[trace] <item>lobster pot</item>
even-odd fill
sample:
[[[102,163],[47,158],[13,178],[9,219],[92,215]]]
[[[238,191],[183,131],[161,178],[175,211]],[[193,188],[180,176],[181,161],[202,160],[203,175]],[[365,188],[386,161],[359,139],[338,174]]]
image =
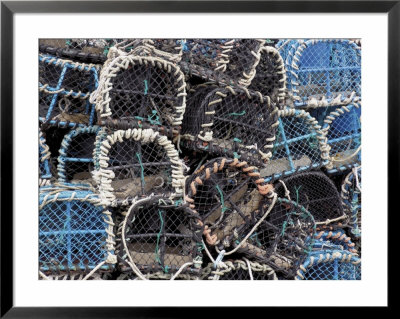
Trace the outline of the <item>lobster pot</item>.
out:
[[[254,230],[256,223],[251,223],[243,233],[249,238],[241,245],[238,251],[246,255],[249,259],[269,265],[282,276],[287,279],[295,275],[294,273],[312,249],[314,241],[315,227],[315,223],[311,214],[302,206],[293,201],[288,200],[284,198],[277,198],[275,203],[272,209],[265,219],[257,219],[258,225]],[[240,236],[235,244],[239,245],[244,239],[244,236]]]
[[[278,124],[278,110],[275,104],[271,101],[269,97],[264,97],[258,92],[249,91],[240,89],[224,88],[226,89],[217,88],[208,93],[203,100],[200,106],[195,102],[201,97],[194,97],[189,109],[188,110],[188,116],[191,117],[185,124],[182,130],[183,136],[197,134],[197,148],[208,152],[217,156],[224,156],[236,158],[260,165],[268,162],[272,155],[271,150],[275,139],[275,135]]]
[[[165,274],[172,274],[180,270],[185,273],[199,274],[202,256],[201,252],[202,246],[201,244],[203,227],[198,224],[198,215],[186,206],[178,205],[167,198],[160,196],[152,196],[141,200],[131,206],[122,225],[119,230],[122,239],[118,247],[118,254],[120,258],[119,268],[123,272],[132,272],[140,277],[147,273],[161,272]]]
[[[186,200],[190,205],[199,215],[202,222],[205,226],[207,231],[206,240],[207,244],[211,246],[216,246],[223,250],[231,245],[233,240],[238,237],[246,226],[254,222],[256,218],[263,215],[268,207],[269,200],[263,198],[272,194],[272,186],[264,183],[264,180],[259,178],[260,174],[256,168],[236,159],[217,158],[208,162],[202,166],[187,180],[186,187]]]
[[[48,121],[52,120],[64,122],[79,123],[88,125],[92,125],[95,120],[95,112],[94,105],[89,102],[89,95],[97,88],[98,82],[98,71],[100,67],[92,64],[83,64],[50,56],[43,55],[39,55],[39,116],[42,121]]]
[[[269,266],[265,264],[243,260],[239,259],[241,260],[225,261],[223,266],[220,265],[216,271],[211,271],[214,265],[213,264],[209,264],[205,271],[209,270],[208,271],[209,277],[206,279],[213,280],[278,280],[277,276],[274,270]]]
[[[186,105],[186,93],[184,75],[176,64],[159,57],[132,55],[122,55],[106,61],[107,66],[103,68],[100,76],[100,80],[102,84],[98,89],[93,97],[100,120],[110,119],[117,120],[133,120],[140,123],[145,122],[154,125],[172,126],[176,127],[181,125]]]
[[[221,84],[247,86],[250,84],[255,74],[255,68],[259,61],[260,57],[260,51],[264,41],[254,39],[187,39],[183,45],[183,49],[182,60],[180,64],[182,68],[186,73],[208,80],[221,83]]]
[[[291,60],[289,54],[288,81],[288,88],[293,94],[293,102],[296,107],[326,107],[326,106],[347,104],[360,98],[361,94],[361,48],[354,43],[347,40],[338,40],[323,39],[319,40],[307,40],[298,45],[296,50]]]
[[[322,224],[338,223],[346,218],[343,209],[340,195],[335,185],[323,172],[313,171],[311,172],[298,173],[278,181],[275,184],[275,191],[279,197],[287,197],[287,198],[295,201],[306,208],[305,209],[311,213],[317,225]]]
[[[321,127],[313,117],[307,112],[303,110],[288,109],[279,110],[279,123],[273,148],[272,149],[272,157],[267,166],[261,170],[261,175],[269,182],[281,178],[287,177],[298,172],[303,172],[312,169],[321,167],[329,161],[321,159],[326,147]]]
[[[355,244],[342,228],[334,231],[317,231],[315,238],[315,242],[313,246],[313,251],[318,250],[324,250],[335,249],[344,250],[353,254],[358,254],[359,253]]]
[[[343,204],[344,209],[349,218],[348,222],[351,236],[358,240],[361,236],[361,168],[354,168],[345,178],[342,184],[341,189],[341,196]]]
[[[96,150],[99,150],[99,157],[98,169],[94,173],[95,183],[99,185],[99,191],[101,195],[111,206],[131,204],[137,197],[146,197],[152,194],[162,194],[166,196],[183,197],[184,173],[183,163],[179,158],[178,153],[171,141],[157,132],[150,129],[130,129],[125,131],[119,130],[107,136],[105,140],[101,142],[100,147],[96,146]]]
[[[49,159],[51,155],[49,148],[46,143],[43,133],[39,129],[39,181],[41,181],[45,183],[49,182],[52,176],[50,169],[50,164]]]
[[[360,165],[361,161],[361,106],[358,102],[350,105],[340,107],[333,111],[325,118],[322,130],[325,136],[325,141],[328,145],[327,152],[324,151],[323,158],[329,160],[325,167],[328,169],[328,173],[335,173]]]
[[[361,260],[359,257],[355,256],[348,252],[339,250],[326,250],[328,251],[312,252],[305,262],[299,267],[294,280],[361,280]]]
[[[260,60],[255,70],[255,75],[249,87],[250,90],[259,91],[264,96],[268,96],[279,105],[283,106],[286,94],[286,72],[284,62],[278,50],[270,46],[263,46],[260,52]]]
[[[103,138],[106,133],[104,128],[103,130],[98,126],[91,126],[93,127],[78,128],[66,134],[61,144],[61,147],[59,151],[58,164],[58,178],[59,182],[64,183],[70,182],[75,183],[87,183],[92,184],[92,179],[91,172],[95,169],[93,156],[95,151],[99,152],[99,149],[95,149],[95,142],[98,134],[103,134]]]
[[[111,271],[114,267],[110,261],[114,253],[114,245],[113,222],[108,212],[100,205],[98,196],[88,190],[76,190],[69,188],[55,188],[51,186],[40,189],[39,206],[39,268],[44,274],[75,271],[87,273],[97,267],[100,271]]]

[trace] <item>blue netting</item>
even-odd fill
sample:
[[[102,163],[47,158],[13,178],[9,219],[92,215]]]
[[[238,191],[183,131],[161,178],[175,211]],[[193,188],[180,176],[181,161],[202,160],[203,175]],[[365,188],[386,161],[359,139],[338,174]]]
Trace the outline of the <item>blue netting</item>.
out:
[[[39,117],[47,121],[53,120],[77,123],[82,123],[90,125],[94,124],[95,114],[94,105],[89,102],[89,95],[97,88],[98,82],[98,72],[95,67],[66,61],[52,56],[39,55]]]
[[[40,209],[39,216],[39,265],[41,271],[62,271],[77,270],[86,271],[92,269],[107,258],[108,252],[106,246],[107,235],[106,230],[107,224],[104,220],[103,210],[101,206],[96,206],[82,199],[89,195],[95,199],[95,194],[88,191],[76,191],[76,195],[74,199],[69,201],[62,199],[71,198],[73,191],[63,190],[58,193],[58,199],[53,202],[48,202],[57,195],[51,195],[47,198],[47,203]],[[47,192],[42,192],[39,199],[39,203],[42,204]],[[110,269],[110,265],[104,264],[101,269],[106,270]]]
[[[296,279],[311,280],[361,280],[361,263],[359,258],[344,251],[336,250],[329,250],[322,252],[315,252],[310,254],[303,266],[307,271],[300,269],[297,274]],[[343,255],[346,256],[345,260],[341,260]],[[329,258],[329,261],[324,262],[325,258]],[[318,262],[321,256],[322,261]],[[313,258],[313,262],[311,262],[311,258]],[[337,254],[336,257],[331,257]]]
[[[59,151],[60,156],[58,158],[58,170],[59,182],[69,182],[72,180],[76,181],[85,180],[88,182],[91,178],[91,172],[94,168],[93,150],[94,150],[96,137],[101,128],[98,126],[92,126],[94,127],[79,128],[68,133],[64,138],[61,144],[61,147]]]
[[[318,168],[324,165],[321,155],[320,143],[318,139],[319,133],[319,128],[312,125],[315,120],[307,112],[305,117],[300,117],[301,111],[295,111],[295,115],[280,116],[279,120],[279,124],[273,149],[272,150],[272,157],[266,168],[261,171],[262,176],[265,176],[267,182],[283,177],[289,176],[296,172],[306,171],[311,168]]]
[[[332,167],[329,167],[328,173],[333,173],[350,168],[361,163],[361,120],[361,109],[358,103],[339,108],[328,115],[324,122],[323,130],[328,132],[326,133],[327,143],[330,148],[329,154]],[[332,119],[329,118],[333,116],[334,118],[331,123],[328,122]],[[338,110],[343,110],[343,112],[338,113]]]
[[[307,40],[302,44],[298,44],[295,53],[294,49],[288,52],[288,88],[292,91],[295,100],[293,104],[297,107],[307,106],[311,103],[310,99],[314,98],[318,101],[322,99],[326,100],[326,104],[340,104],[354,92],[356,96],[361,97],[361,58],[360,49],[357,45],[346,40]]]

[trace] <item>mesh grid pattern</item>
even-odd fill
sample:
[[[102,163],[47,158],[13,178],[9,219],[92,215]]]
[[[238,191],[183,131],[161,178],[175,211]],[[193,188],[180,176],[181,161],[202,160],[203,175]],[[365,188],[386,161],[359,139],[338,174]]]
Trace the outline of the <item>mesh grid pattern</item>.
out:
[[[314,243],[315,223],[311,214],[302,206],[292,201],[282,198],[278,198],[277,202],[267,217],[239,250],[250,258],[262,263],[266,263],[278,271],[283,272],[285,279],[293,276],[301,262],[303,262],[311,250]],[[240,237],[236,243],[238,244],[241,239]],[[250,224],[249,229],[254,226]]]
[[[261,57],[256,69],[256,73],[249,87],[250,90],[259,91],[265,96],[269,96],[274,101],[282,105],[285,99],[286,79],[286,73],[284,63],[278,51],[270,47],[263,47],[261,51]]]
[[[91,183],[92,178],[91,173],[94,168],[94,164],[93,153],[97,134],[100,129],[97,125],[92,127],[84,128],[79,128],[70,132],[70,133],[65,136],[60,148],[58,160],[58,174],[60,182],[76,182],[80,183],[82,182]]]
[[[349,255],[342,251],[327,251],[323,253],[317,253],[310,256],[304,264],[305,271],[303,270],[298,272],[296,279],[311,280],[361,280],[361,263],[359,257]],[[329,261],[317,262],[320,257],[323,259],[328,258]],[[347,257],[343,262],[341,258],[344,255]],[[311,258],[315,258],[313,262],[310,261]],[[336,255],[338,257],[332,257]],[[350,256],[350,262],[348,258]]]
[[[109,169],[113,171],[115,175],[111,184],[114,190],[114,193],[117,199],[123,200],[127,198],[150,195],[150,193],[169,193],[173,191],[172,182],[172,164],[166,152],[162,146],[155,143],[144,144],[139,141],[128,140],[124,140],[113,145],[110,150],[109,155]]]
[[[46,139],[39,138],[39,279],[62,280],[275,280],[287,279],[348,280],[361,279],[361,171],[358,167],[361,162],[361,44],[355,40],[327,39],[119,39],[39,39],[39,126]]]
[[[107,62],[111,65],[117,65],[113,68],[104,68],[101,74],[101,80],[104,80],[104,87],[99,88],[99,96],[97,100],[97,108],[100,119],[134,120],[139,123],[146,122],[155,125],[162,125],[167,126],[176,125],[180,125],[182,120],[186,103],[185,83],[182,74],[177,66],[167,61],[160,58],[133,56],[121,56]]]
[[[45,120],[61,120],[79,123],[92,124],[95,118],[94,107],[88,100],[89,94],[97,88],[97,68],[92,65],[88,65],[80,64],[70,61],[48,56],[39,55],[39,115],[45,117]]]
[[[358,104],[352,104],[337,109],[329,114],[324,121],[323,129],[326,135],[326,139],[330,149],[329,150],[330,162],[327,166],[330,172],[334,172],[352,167],[360,163],[361,159],[361,110]]]
[[[39,211],[39,261],[40,269],[45,272],[50,271],[65,271],[74,270],[87,271],[92,269],[107,258],[106,240],[107,236],[106,229],[106,224],[102,215],[102,208],[94,205],[82,199],[79,199],[79,195],[83,198],[89,193],[81,192],[74,200],[68,201],[55,200],[54,202],[49,202]],[[72,192],[66,191],[58,197],[70,196]],[[100,268],[104,270],[110,269],[110,265],[104,265]],[[40,204],[44,200],[45,193],[40,196]]]
[[[188,179],[186,185],[187,201],[192,204],[193,209],[198,213],[202,221],[211,232],[206,238],[208,244],[229,246],[234,234],[240,232],[245,226],[255,221],[256,217],[262,215],[264,196],[261,194],[268,191],[268,185],[261,185],[256,183],[258,174],[256,169],[247,165],[238,166],[233,164],[239,161],[227,160],[224,158],[217,158],[206,163]]]
[[[133,205],[128,212],[125,220],[126,226],[121,231],[126,243],[127,250],[122,246],[119,253],[122,260],[131,260],[139,269],[143,273],[155,272],[174,273],[186,263],[192,262],[197,258],[201,257],[201,236],[202,228],[197,225],[197,215],[186,207],[178,206],[167,199],[158,196],[145,199]],[[124,272],[130,272],[130,267],[125,263],[120,261],[120,269]],[[198,269],[194,266],[190,266],[183,271],[187,273],[193,272],[197,273]],[[131,259],[127,258],[126,253],[131,255]]]
[[[276,180],[278,178],[289,176],[295,173],[307,170],[313,168],[320,168],[323,164],[321,148],[321,144],[318,137],[322,134],[319,129],[320,127],[313,124],[316,120],[310,116],[307,112],[300,113],[299,111],[294,111],[294,114],[290,115],[282,114],[279,119],[279,124],[273,149],[272,150],[272,157],[266,168],[261,171],[262,176],[266,176],[266,181]]]
[[[295,106],[301,106],[313,104],[312,98],[318,100],[325,99],[327,104],[337,105],[344,101],[344,99],[352,96],[353,91],[359,96],[361,95],[361,59],[360,48],[355,44],[348,41],[336,40],[308,40],[298,46],[296,51],[290,68],[294,73],[289,73],[289,81],[291,84],[291,89],[296,97]]]
[[[263,42],[255,39],[186,39],[183,45],[183,51],[182,60],[180,64],[183,70],[187,73],[208,80],[224,84],[232,85],[232,84],[244,86],[248,86],[254,76],[254,70],[259,58],[259,53]]]
[[[239,158],[251,162],[260,164],[267,161],[271,156],[270,152],[275,135],[277,125],[278,111],[276,107],[268,97],[260,98],[259,93],[246,91],[238,89],[215,89],[206,87],[199,90],[191,97],[187,110],[187,119],[184,123],[182,130],[183,134],[195,135],[197,132],[198,146],[217,155]],[[198,102],[202,101],[200,107]]]
[[[288,198],[297,202],[310,212],[316,222],[325,222],[328,220],[332,220],[343,216],[344,212],[341,203],[341,198],[334,184],[326,175],[321,172],[307,172],[303,173],[298,173],[278,181],[275,184],[275,191],[279,197],[286,197],[286,191],[289,191]]]

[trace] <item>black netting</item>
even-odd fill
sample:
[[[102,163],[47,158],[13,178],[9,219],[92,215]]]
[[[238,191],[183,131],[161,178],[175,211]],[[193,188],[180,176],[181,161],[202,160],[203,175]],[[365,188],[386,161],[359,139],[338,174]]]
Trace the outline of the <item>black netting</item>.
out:
[[[229,85],[236,84],[248,86],[253,75],[255,66],[257,63],[257,55],[261,48],[263,42],[253,39],[186,39],[183,45],[183,52],[181,64],[182,70],[190,75],[199,77],[208,80]]]
[[[267,217],[261,223],[245,243],[238,249],[250,258],[260,262],[266,263],[275,269],[283,273],[286,279],[293,276],[295,271],[311,250],[314,241],[315,223],[311,214],[302,206],[292,201],[281,198],[278,198],[273,208]],[[254,224],[248,225],[248,231],[243,234],[247,234]],[[235,243],[240,244],[241,237]]]
[[[107,91],[100,87],[100,95],[106,94],[108,101],[106,108],[102,104],[98,107],[100,111],[100,116],[102,119],[109,118],[119,120],[133,120],[140,123],[145,122],[157,126],[161,125],[166,126],[179,125],[184,112],[185,98],[184,90],[185,84],[183,78],[178,69],[174,68],[174,64],[163,64],[167,61],[158,62],[154,63],[153,59],[149,57],[135,57],[130,60],[129,66],[125,68],[119,68],[118,71],[113,71],[110,81],[107,85]],[[107,68],[100,76],[107,79],[110,74]]]
[[[275,191],[279,197],[286,197],[298,203],[311,213],[316,222],[328,222],[328,220],[335,220],[336,223],[343,221],[342,219],[336,220],[337,218],[344,217],[340,196],[334,184],[326,175],[321,172],[307,172],[303,173],[298,173],[292,176],[280,180],[275,183]]]
[[[198,225],[198,215],[187,207],[182,206],[178,206],[169,200],[161,197],[150,197],[135,204],[130,208],[125,221],[121,229],[123,239],[125,239],[126,247],[122,241],[119,251],[120,260],[120,269],[124,272],[130,272],[131,268],[127,262],[134,263],[139,270],[143,273],[156,272],[173,273],[180,269],[185,263],[191,263],[195,260],[201,259],[201,239],[202,227]],[[197,273],[199,269],[194,264],[184,269],[186,273]],[[130,253],[130,258],[125,255]]]
[[[277,108],[272,104],[267,97],[262,97],[256,92],[247,91],[238,89],[234,90],[227,89],[214,89],[205,87],[196,91],[189,101],[182,132],[185,138],[185,133],[197,139],[197,147],[214,154],[222,156],[234,157],[254,163],[261,164],[268,161],[272,154],[270,153],[275,139],[275,134],[278,124],[277,120],[278,116]],[[185,144],[190,145],[190,141]]]
[[[125,140],[122,142],[118,142],[111,147],[109,154],[108,169],[113,171],[115,175],[111,184],[117,199],[123,200],[127,198],[132,198],[136,196],[145,196],[153,193],[164,194],[173,192],[172,181],[172,164],[166,153],[165,149],[161,146],[155,143],[144,144],[139,141],[129,140]]]
[[[188,179],[186,185],[187,201],[192,204],[202,221],[211,232],[207,237],[207,243],[211,245],[223,245],[228,247],[233,237],[242,230],[244,226],[255,222],[256,217],[262,215],[264,197],[269,191],[268,185],[265,185],[262,179],[258,179],[259,174],[255,167],[249,167],[246,163],[235,160],[228,160],[224,158],[217,158],[206,163]]]
[[[256,68],[256,73],[249,87],[249,89],[261,92],[265,96],[269,96],[273,100],[280,103],[284,101],[285,96],[286,80],[286,74],[283,60],[278,51],[272,48],[263,48],[260,53],[261,53],[260,61]]]

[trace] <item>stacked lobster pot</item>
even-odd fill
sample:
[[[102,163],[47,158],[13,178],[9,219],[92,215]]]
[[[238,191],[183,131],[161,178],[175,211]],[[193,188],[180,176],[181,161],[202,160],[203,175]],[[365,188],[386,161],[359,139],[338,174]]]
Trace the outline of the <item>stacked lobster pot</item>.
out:
[[[282,56],[286,70],[286,97],[284,114],[306,114],[316,130],[303,135],[301,149],[306,150],[304,141],[308,143],[307,157],[293,156],[288,165],[292,169],[282,175],[280,190],[309,208],[316,222],[316,242],[313,247],[313,251],[297,272],[296,279],[360,279],[361,233],[361,70],[361,44],[359,40],[345,39],[288,39],[279,41],[275,46]],[[281,152],[293,153],[289,141],[300,143],[292,133],[294,125],[283,130],[280,139],[286,140]],[[296,165],[298,161],[310,163],[311,170],[300,165]],[[319,154],[315,157],[310,155],[312,149]],[[320,209],[327,204],[326,209]]]
[[[358,42],[345,40],[192,39],[42,39],[39,46],[39,279],[52,280],[235,280],[360,279],[361,194],[360,143],[360,48]]]

